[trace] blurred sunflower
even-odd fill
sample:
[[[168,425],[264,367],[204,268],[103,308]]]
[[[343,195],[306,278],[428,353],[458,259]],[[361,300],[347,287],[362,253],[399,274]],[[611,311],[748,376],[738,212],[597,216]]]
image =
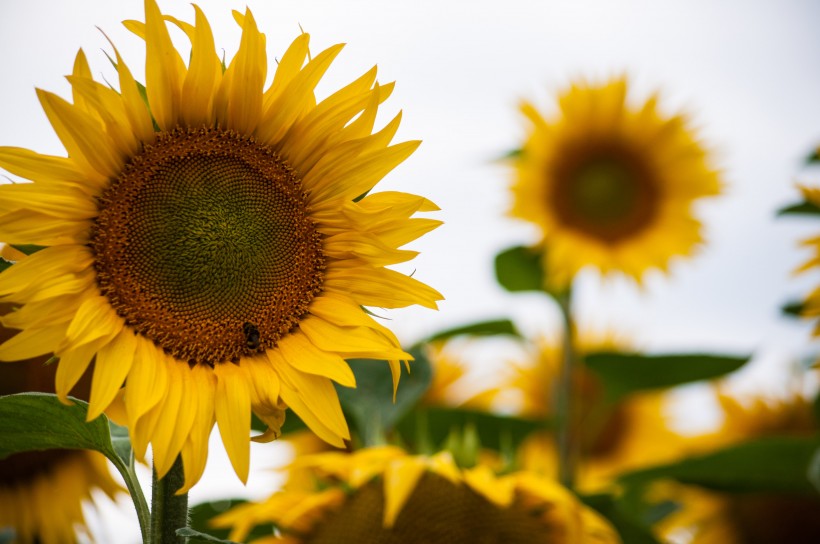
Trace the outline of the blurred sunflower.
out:
[[[802,305],[801,312],[802,317],[814,319],[820,318],[820,285],[808,294]],[[802,272],[813,269],[820,266],[820,236],[815,236],[804,240],[800,243],[813,251],[813,256],[800,267],[795,272]],[[804,186],[798,186],[801,192],[804,200],[816,206],[820,206],[820,188]],[[814,336],[820,336],[820,322],[818,322],[813,331]]]
[[[698,488],[665,483],[658,486],[652,493],[655,500],[674,500],[681,508],[662,521],[658,527],[659,534],[668,538],[679,536],[688,544],[807,544],[820,542],[820,499],[814,494],[757,493],[733,494],[713,492]],[[783,399],[759,398],[741,400],[719,391],[717,395],[724,420],[717,432],[691,438],[690,451],[703,453],[749,440],[769,436],[817,436],[818,426],[812,401],[799,393]]]
[[[92,490],[100,490],[112,499],[121,488],[112,478],[105,457],[94,451],[54,449],[13,454],[0,460],[0,538],[6,528],[14,532],[13,542],[20,543],[60,544],[77,541],[77,533],[87,533],[83,504],[92,504]],[[54,365],[45,365],[47,355],[27,361],[0,364],[0,396],[24,392],[54,392]],[[80,397],[87,396],[90,383],[86,374],[72,393]],[[0,338],[9,339],[11,331],[1,329]]]
[[[672,256],[689,256],[702,240],[699,221],[693,216],[692,205],[699,198],[718,194],[720,190],[718,175],[710,166],[706,151],[698,141],[683,115],[666,117],[658,109],[657,98],[653,97],[636,109],[627,104],[627,80],[620,78],[601,85],[575,84],[558,98],[559,116],[549,121],[527,101],[520,109],[533,125],[521,151],[514,160],[515,173],[511,214],[535,224],[542,230],[544,258],[548,287],[565,288],[580,269],[590,265],[605,273],[619,270],[640,282],[645,271],[651,268],[666,270]]]
[[[613,403],[607,399],[605,386],[593,372],[578,366],[572,379],[573,419],[571,426],[572,442],[578,445],[579,465],[579,487],[589,492],[612,483],[614,477],[623,471],[668,461],[683,454],[683,439],[670,429],[668,419],[664,412],[667,399],[663,392],[634,393]],[[511,365],[512,373],[499,391],[516,391],[521,401],[520,414],[532,418],[549,418],[555,405],[550,385],[557,383],[562,354],[560,344],[541,339],[534,363]],[[522,468],[557,478],[558,459],[553,436],[546,433],[536,433],[527,438],[518,451],[518,463]],[[586,334],[580,337],[579,350],[581,354],[602,351],[623,351],[624,341],[613,335],[597,336]]]
[[[195,25],[162,15],[154,0],[145,0],[145,22],[125,21],[125,26],[146,41],[146,84],[143,90],[114,47],[120,92],[93,80],[85,55],[79,51],[71,77],[73,103],[38,89],[44,111],[68,152],[67,158],[40,155],[25,149],[0,147],[0,167],[34,182],[0,186],[0,238],[10,243],[47,246],[0,275],[0,298],[23,305],[2,322],[23,331],[0,347],[0,360],[17,360],[53,351],[60,357],[55,390],[62,399],[96,356],[88,417],[92,420],[111,404],[125,381],[123,400],[135,453],[142,459],[150,441],[155,468],[161,478],[181,453],[187,490],[200,478],[207,456],[207,441],[215,420],[234,469],[243,482],[248,474],[251,409],[270,427],[259,441],[276,438],[287,405],[323,439],[339,447],[350,436],[332,382],[353,388],[355,381],[345,356],[389,360],[396,384],[400,361],[410,359],[392,333],[369,316],[362,306],[394,308],[417,304],[436,309],[439,292],[386,266],[410,260],[418,253],[398,248],[440,225],[439,221],[412,217],[416,212],[437,210],[427,198],[398,192],[369,193],[381,178],[410,155],[420,142],[390,143],[400,124],[400,113],[381,130],[373,131],[378,107],[390,95],[394,85],[378,85],[374,68],[318,104],[313,91],[343,45],[310,55],[308,33],[296,38],[281,58],[268,88],[266,41],[250,11],[233,15],[243,31],[238,52],[225,69],[220,60],[207,19],[195,5]],[[190,38],[191,54],[175,51],[166,26],[170,21]]]
[[[431,456],[410,456],[399,448],[387,446],[360,450],[354,453],[324,453],[300,459],[297,463],[312,470],[315,476],[313,488],[277,493],[262,503],[241,505],[214,519],[214,525],[232,528],[231,539],[243,541],[255,525],[274,522],[284,536],[257,539],[256,543],[320,544],[333,543],[401,544],[443,542],[451,544],[582,543],[620,543],[616,532],[604,519],[578,502],[573,495],[550,480],[525,472],[498,477],[488,467],[480,465],[470,470],[460,469],[446,452]]]

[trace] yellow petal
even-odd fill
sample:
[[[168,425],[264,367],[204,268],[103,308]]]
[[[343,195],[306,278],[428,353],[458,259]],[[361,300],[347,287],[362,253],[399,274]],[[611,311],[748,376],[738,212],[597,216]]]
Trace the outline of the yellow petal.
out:
[[[266,42],[264,34],[260,33],[250,10],[246,9],[245,15],[240,23],[243,29],[240,45],[236,55],[225,73],[225,83],[229,86],[228,93],[228,110],[227,127],[242,134],[252,134],[261,116],[263,97],[263,87],[265,82],[267,65]]]
[[[55,131],[68,152],[69,156],[83,166],[83,172],[90,174],[92,178],[98,178],[98,173],[108,179],[116,178],[124,165],[123,158],[111,141],[103,131],[100,123],[81,110],[54,94],[37,88],[37,95],[45,112]]]
[[[106,339],[96,339],[98,340],[83,344],[75,348],[63,352],[59,354],[60,358],[57,368],[55,379],[55,391],[59,399],[64,403],[68,403],[67,396],[70,391],[85,372],[95,354],[105,343]]]
[[[146,90],[152,114],[161,130],[171,130],[177,126],[179,119],[182,80],[186,71],[182,60],[172,43],[165,23],[155,0],[144,0],[146,21],[144,29],[146,46]]]
[[[426,465],[419,457],[406,458],[394,460],[386,469],[384,477],[384,490],[385,502],[383,522],[384,526],[388,528],[393,526],[402,508],[414,491],[419,480],[426,471]]]
[[[87,179],[83,172],[78,171],[72,160],[67,158],[40,154],[27,149],[12,147],[0,147],[0,167],[15,175],[31,180],[38,181],[46,180],[57,181],[64,181],[76,184],[84,184]],[[97,173],[95,177],[89,181],[99,186],[106,180],[101,174]]]
[[[101,339],[107,342],[112,340],[122,329],[124,325],[123,319],[118,316],[111,306],[107,296],[93,296],[85,300],[80,306],[68,329],[66,337],[58,350],[75,348],[87,343]]]
[[[213,118],[213,98],[222,76],[222,68],[216,52],[214,40],[210,25],[202,10],[194,4],[196,23],[192,30],[187,30],[192,46],[190,65],[182,89],[182,116],[185,123],[189,126],[209,125]]]
[[[250,394],[245,373],[237,366],[231,363],[216,364],[214,369],[217,379],[217,386],[214,401],[215,413],[222,441],[235,472],[242,482],[246,484],[249,470],[251,406]]]
[[[433,309],[437,309],[436,301],[443,299],[442,295],[432,288],[415,279],[390,269],[382,268],[359,267],[347,269],[331,269],[327,271],[325,286],[326,291],[343,293],[353,298],[361,305],[368,306],[391,308],[399,308],[416,304]]]
[[[105,410],[113,401],[124,382],[133,362],[137,342],[133,331],[126,326],[114,340],[103,346],[97,355],[90,395],[87,421],[93,420]]]
[[[166,361],[163,353],[154,346],[152,342],[141,335],[136,335],[137,347],[132,367],[128,375],[126,385],[125,402],[129,419],[128,426],[133,430],[138,421],[143,415],[160,402],[166,391],[167,383],[167,373],[162,366]],[[142,455],[144,455],[145,448],[142,448]]]
[[[335,353],[325,351],[317,347],[304,335],[296,332],[280,340],[276,348],[289,365],[302,372],[329,378],[346,387],[355,387],[355,377],[344,359]]]
[[[53,353],[58,345],[64,338],[68,327],[68,323],[59,323],[59,324],[37,328],[32,328],[24,330],[0,345],[0,361],[12,361],[23,360]]]
[[[357,357],[387,359],[414,359],[411,355],[403,351],[399,347],[394,345],[386,338],[371,328],[359,327],[340,327],[317,316],[310,316],[300,321],[300,328],[312,344],[323,350],[342,354],[346,357]]]

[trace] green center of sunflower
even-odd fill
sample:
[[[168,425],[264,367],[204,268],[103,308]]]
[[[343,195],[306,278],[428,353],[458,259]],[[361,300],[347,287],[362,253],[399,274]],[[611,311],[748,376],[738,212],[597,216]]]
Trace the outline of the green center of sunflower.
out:
[[[460,544],[505,544],[568,543],[567,528],[561,524],[551,523],[548,508],[527,508],[522,505],[500,508],[464,485],[457,485],[438,475],[427,473],[419,481],[411,496],[400,512],[392,528],[383,528],[384,484],[378,479],[356,490],[339,509],[329,514],[318,523],[312,533],[298,540],[302,544],[422,544],[437,543]]]
[[[159,133],[155,142],[137,155],[100,197],[101,210],[93,228],[91,241],[99,287],[126,324],[181,361],[212,365],[265,351],[296,327],[323,284],[324,266],[321,238],[311,219],[300,180],[289,166],[270,148],[230,131],[202,128]]]
[[[659,202],[657,183],[650,168],[632,151],[624,147],[615,145],[596,145],[586,142],[563,150],[566,156],[559,161],[551,175],[556,181],[552,189],[551,200],[557,215],[563,224],[610,244],[618,242],[644,230],[654,220]]]

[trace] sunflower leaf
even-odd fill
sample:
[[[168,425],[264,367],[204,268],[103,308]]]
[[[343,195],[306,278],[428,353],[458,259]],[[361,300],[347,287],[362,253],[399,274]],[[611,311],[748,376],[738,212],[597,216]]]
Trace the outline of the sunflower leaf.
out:
[[[820,214],[820,206],[808,201],[801,202],[786,206],[777,210],[777,216],[792,215],[816,215]]]
[[[402,374],[395,401],[393,402],[392,374],[387,364],[379,361],[355,359],[347,360],[356,378],[356,390],[336,385],[341,405],[351,424],[365,445],[376,445],[416,403],[428,389],[432,378],[432,371],[429,362],[420,349],[414,348],[409,351],[415,359],[410,363],[412,371],[408,374],[405,368],[401,369]]]
[[[680,354],[650,355],[635,353],[599,352],[585,355],[585,365],[602,379],[610,402],[636,391],[664,388],[691,382],[715,378],[739,369],[749,360],[750,356],[738,356],[695,354]]]
[[[34,245],[28,244],[13,244],[10,246],[28,256],[33,254],[45,248],[45,246]]]
[[[547,427],[544,421],[492,414],[485,412],[458,408],[436,407],[420,407],[410,412],[400,423],[398,429],[406,441],[410,442],[423,440],[427,441],[436,449],[448,439],[454,429],[462,429],[473,426],[477,432],[477,438],[481,446],[499,451],[516,448],[532,432]],[[422,436],[418,436],[420,428]]]
[[[689,458],[679,462],[623,474],[620,479],[624,485],[643,484],[654,479],[672,479],[687,484],[692,484],[720,491],[735,492],[764,492],[815,493],[811,468],[820,444],[820,438],[787,436],[764,438],[729,447],[710,454]]]
[[[618,532],[623,542],[631,544],[660,544],[660,541],[655,538],[647,524],[641,522],[630,509],[625,507],[623,502],[608,494],[582,495],[581,500],[600,514],[609,520]]]
[[[221,544],[239,544],[234,541],[226,540],[217,538],[205,533],[200,532],[189,527],[184,527],[176,530],[176,535],[185,538],[189,541],[198,542],[205,542]]]
[[[802,317],[802,313],[804,309],[805,305],[802,301],[793,301],[783,305],[781,308],[781,312],[785,315],[792,317]]]
[[[427,343],[446,340],[453,337],[462,335],[477,336],[509,335],[517,337],[522,337],[520,333],[513,322],[509,319],[497,319],[484,321],[452,328],[436,333],[420,343]]]
[[[805,163],[808,164],[813,164],[819,162],[820,162],[820,149],[816,149],[806,156]]]
[[[495,256],[495,266],[496,278],[499,284],[510,292],[529,291],[544,291],[544,272],[541,254],[532,248],[521,246],[516,246],[503,251]]]
[[[84,449],[98,451],[107,457],[115,466],[123,478],[134,502],[144,537],[147,533],[150,516],[146,501],[135,474],[130,468],[130,444],[126,445],[128,438],[123,428],[111,423],[104,414],[86,423],[88,403],[70,396],[68,405],[62,404],[56,395],[44,393],[20,393],[0,397],[0,460],[16,453],[37,450],[60,449]],[[112,429],[114,429],[114,443],[112,443]]]

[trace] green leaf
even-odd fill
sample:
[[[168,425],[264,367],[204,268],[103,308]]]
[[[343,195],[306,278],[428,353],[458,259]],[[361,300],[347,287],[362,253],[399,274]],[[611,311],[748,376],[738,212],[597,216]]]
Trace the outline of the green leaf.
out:
[[[727,448],[708,454],[683,460],[679,462],[629,473],[621,477],[621,482],[627,485],[642,484],[654,479],[673,479],[686,484],[692,484],[720,491],[735,492],[771,492],[814,493],[815,489],[810,478],[810,469],[820,446],[820,437],[767,437]]]
[[[462,335],[479,336],[509,335],[521,338],[521,334],[510,319],[499,319],[479,322],[448,329],[437,333],[431,336],[423,342],[427,343],[432,342],[445,340],[453,337]]]
[[[544,291],[544,273],[541,253],[531,248],[518,246],[503,251],[496,256],[495,261],[496,278],[500,285],[510,292],[529,291]]]
[[[185,538],[189,541],[198,542],[204,542],[222,544],[239,544],[234,541],[219,539],[208,534],[197,531],[189,527],[184,527],[176,530],[176,535]]]
[[[609,520],[618,532],[623,542],[629,544],[662,544],[654,536],[648,526],[637,519],[625,506],[622,502],[607,494],[581,496],[582,501]]]
[[[0,459],[22,451],[53,449],[89,449],[102,452],[108,456],[117,456],[111,441],[108,420],[103,415],[86,424],[87,403],[74,399],[71,405],[63,405],[55,395],[40,393],[23,393],[0,397],[0,444]]]
[[[87,449],[101,452],[113,463],[124,479],[136,508],[144,538],[146,539],[150,516],[148,507],[136,476],[131,468],[130,442],[127,446],[127,431],[109,421],[104,414],[89,422],[85,422],[88,406],[86,402],[70,397],[71,405],[62,404],[54,394],[38,393],[21,393],[0,397],[0,460],[14,453],[36,450],[59,449]]]
[[[806,157],[805,162],[807,164],[811,164],[815,163],[820,162],[820,149],[817,149],[813,151]]]
[[[517,149],[512,149],[501,155],[498,160],[506,160],[517,159],[523,156],[524,152],[523,148],[515,148]]]
[[[532,432],[546,427],[546,423],[541,420],[528,419],[457,408],[437,407],[420,407],[407,414],[399,425],[399,431],[406,441],[411,442],[418,439],[418,428],[422,429],[424,436],[432,445],[437,446],[445,443],[453,430],[460,430],[472,426],[476,429],[481,446],[501,451],[511,448],[516,448]]]
[[[795,301],[784,304],[781,308],[781,312],[785,315],[793,317],[801,317],[805,306],[802,301]]]
[[[804,201],[802,202],[796,203],[782,208],[777,211],[777,216],[792,215],[816,215],[820,214],[820,206],[817,205],[809,201]]]
[[[820,492],[820,448],[818,448],[813,455],[811,460],[809,464],[808,474],[808,478],[811,483],[818,492]]]
[[[5,260],[4,258],[0,257],[0,272],[2,272],[11,267],[14,263],[15,262]]]
[[[432,371],[429,362],[420,349],[414,348],[409,351],[415,360],[410,363],[411,369],[409,375],[402,364],[402,375],[394,404],[393,399],[392,375],[385,361],[355,359],[347,360],[356,378],[356,389],[335,385],[340,401],[349,421],[358,433],[365,445],[374,445],[382,442],[383,438],[426,392],[432,380]]]
[[[10,246],[26,255],[31,255],[45,248],[45,246],[31,245],[26,245],[14,244]]]
[[[749,360],[750,356],[732,356],[697,354],[648,355],[635,353],[599,352],[585,355],[585,365],[602,379],[609,400],[613,401],[635,391],[663,388],[691,382],[715,378],[739,369]]]

